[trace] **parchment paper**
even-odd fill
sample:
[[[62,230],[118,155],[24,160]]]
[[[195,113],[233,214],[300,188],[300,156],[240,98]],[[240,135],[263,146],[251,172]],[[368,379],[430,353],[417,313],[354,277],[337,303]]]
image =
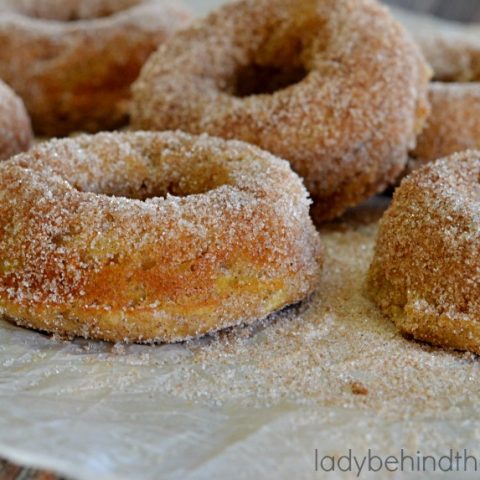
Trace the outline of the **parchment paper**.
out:
[[[185,345],[124,347],[79,340],[71,343],[12,326],[0,319],[0,456],[22,464],[50,469],[77,479],[291,479],[324,478],[321,472],[315,472],[315,455],[343,455],[350,448],[363,455],[369,447],[379,454],[397,454],[400,448],[439,455],[451,448],[469,448],[471,454],[479,454],[480,427],[477,400],[480,387],[476,357],[443,351],[403,339],[363,295],[361,283],[372,254],[375,226],[362,221],[358,225],[355,219],[341,222],[322,232],[327,249],[327,272],[316,296],[308,302],[249,329],[239,329]],[[202,14],[216,1],[194,1],[188,2]],[[366,387],[367,394],[354,394],[353,380]],[[336,471],[327,478],[354,478],[356,473],[344,474]],[[426,478],[420,472],[408,478]]]
[[[78,479],[223,479],[283,479],[324,478],[324,474],[315,471],[315,448],[319,455],[344,455],[350,448],[364,456],[368,448],[380,455],[398,454],[400,449],[440,455],[451,449],[469,449],[471,454],[478,454],[479,429],[477,399],[480,383],[476,356],[447,352],[403,339],[363,295],[361,282],[371,257],[376,226],[374,219],[382,210],[368,208],[321,230],[327,251],[326,273],[316,296],[302,306],[291,309],[253,327],[238,329],[187,344],[151,347],[111,345],[84,341],[66,342],[0,322],[0,455],[23,464],[52,469]],[[353,395],[351,380],[361,381],[368,391],[367,395]],[[356,478],[354,473],[332,472],[327,478]],[[371,474],[361,478],[385,478],[385,474]],[[426,478],[421,472],[407,478]]]

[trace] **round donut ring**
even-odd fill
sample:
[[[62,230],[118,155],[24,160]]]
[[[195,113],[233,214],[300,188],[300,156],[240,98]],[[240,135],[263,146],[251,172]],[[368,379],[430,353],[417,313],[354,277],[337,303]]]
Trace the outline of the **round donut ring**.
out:
[[[410,171],[432,161],[464,150],[480,148],[480,39],[478,27],[468,26],[436,19],[427,16],[407,14],[401,11],[395,11],[397,16],[408,28],[434,70],[434,82],[430,85],[429,96],[432,112],[424,130],[417,140],[417,146],[411,153]]]
[[[32,143],[33,139],[33,135],[29,118],[23,103],[7,85],[0,81],[0,160],[5,160],[18,153],[28,150]]]
[[[394,322],[402,332],[420,340],[444,347],[470,351],[480,354],[480,298],[478,294],[480,286],[480,185],[480,151],[466,151],[438,161],[418,170],[405,179],[395,193],[393,203],[381,221],[374,259],[368,276],[368,287],[371,297]]]
[[[24,100],[32,120],[35,132],[40,135],[63,136],[75,131],[93,132],[118,127],[127,121],[130,95],[130,85],[136,78],[143,64],[150,54],[176,30],[188,24],[190,16],[183,8],[166,3],[162,0],[45,0],[0,0],[0,77],[14,89]]]
[[[378,4],[369,0],[241,0],[220,8],[206,19],[177,34],[150,58],[133,88],[132,125],[140,129],[180,129],[193,133],[205,132],[225,138],[236,138],[252,143],[288,160],[305,181],[316,203],[315,218],[320,221],[333,218],[389,185],[406,166],[408,150],[412,147],[428,113],[427,88],[430,73],[419,51],[401,26]]]
[[[45,143],[0,165],[0,295],[0,310],[17,324],[53,333],[117,342],[174,342],[242,323],[250,323],[306,298],[317,286],[323,255],[318,235],[308,214],[309,206],[307,191],[288,163],[248,144],[180,133],[133,133],[101,134]]]

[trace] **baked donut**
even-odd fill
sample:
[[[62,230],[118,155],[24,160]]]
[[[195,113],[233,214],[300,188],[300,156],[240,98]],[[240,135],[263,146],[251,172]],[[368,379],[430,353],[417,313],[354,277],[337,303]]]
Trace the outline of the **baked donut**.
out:
[[[409,14],[395,9],[395,14],[408,28],[434,70],[434,81],[429,88],[429,97],[432,112],[424,130],[417,140],[417,146],[411,153],[410,171],[434,160],[468,149],[480,148],[480,37],[478,27],[469,26],[437,19],[428,16]]]
[[[186,26],[190,17],[183,8],[157,0],[0,0],[0,77],[14,89],[23,99],[31,116],[35,132],[40,135],[61,136],[76,131],[94,132],[99,130],[116,128],[126,122],[130,95],[130,85],[134,81],[147,57],[178,28]]]
[[[444,347],[470,351],[480,354],[480,298],[478,294],[480,286],[480,218],[479,213],[480,191],[480,151],[466,151],[432,163],[416,171],[404,180],[395,193],[393,203],[381,221],[374,258],[368,277],[368,289],[372,298],[395,323],[402,332],[420,340]]]
[[[387,10],[370,0],[242,0],[224,6],[190,28],[178,33],[150,58],[133,88],[132,125],[139,129],[180,129],[193,133],[205,132],[225,138],[237,138],[257,145],[290,161],[294,169],[303,177],[316,203],[315,216],[320,221],[335,217],[393,182],[406,165],[408,149],[412,147],[428,113],[427,88],[430,73],[418,49],[404,30],[389,14]]]
[[[309,202],[306,189],[287,163],[251,145],[204,136],[194,137],[181,133],[107,133],[53,141],[36,146],[29,153],[17,156],[0,166],[0,306],[4,315],[20,325],[58,334],[117,342],[174,342],[241,323],[250,323],[306,298],[317,286],[322,257],[319,237],[308,214]]]
[[[443,20],[432,16],[409,12],[398,8],[392,8],[393,14],[409,31],[434,71],[434,77],[437,81],[450,82],[470,82],[480,78],[480,31],[478,26]]]
[[[6,85],[0,81],[0,160],[4,160],[29,148],[33,140],[33,136],[31,128],[30,120],[21,99]]]
[[[480,83],[451,83],[433,82],[430,87],[429,95],[432,111],[424,130],[417,140],[417,146],[411,153],[411,160],[409,166],[410,171],[430,162],[454,153],[470,149],[480,149]]]

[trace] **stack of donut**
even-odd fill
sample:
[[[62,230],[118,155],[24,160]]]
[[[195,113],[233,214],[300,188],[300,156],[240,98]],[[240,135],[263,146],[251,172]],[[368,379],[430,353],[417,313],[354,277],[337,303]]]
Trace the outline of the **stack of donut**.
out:
[[[405,24],[422,50],[434,73],[434,77],[428,93],[432,111],[424,130],[418,139],[416,148],[411,152],[410,170],[414,169],[445,156],[466,150],[480,148],[480,30],[476,27],[406,13],[400,10],[395,12],[396,16]]]
[[[97,134],[47,141],[0,164],[0,312],[17,324],[64,336],[127,342],[174,342],[260,319],[307,298],[318,288],[325,253],[309,213],[318,222],[330,220],[395,183],[405,170],[411,151],[422,151],[432,123],[416,145],[430,113],[429,95],[436,110],[435,87],[430,87],[431,70],[416,43],[388,11],[374,0],[236,0],[187,27],[189,14],[160,0],[67,0],[60,5],[52,0],[0,0],[0,75],[24,101],[36,135],[65,136],[78,131]],[[450,310],[474,316],[476,277],[471,274],[472,290],[435,290],[422,271],[444,244],[430,232],[445,225],[440,214],[456,212],[474,225],[477,218],[449,204],[456,194],[437,185],[437,179],[449,177],[466,202],[475,201],[476,190],[447,165],[404,184],[384,222],[369,283],[372,296],[388,314],[410,307],[410,296],[428,303],[429,320]],[[1,153],[5,158],[30,147],[31,135],[28,118],[18,99],[4,103],[16,111],[4,128],[12,132]],[[432,239],[418,262],[413,260],[414,251],[390,236],[397,227],[406,243],[412,227],[418,228],[417,242],[427,230]],[[472,251],[479,241],[468,238],[460,245],[469,266],[476,263]],[[446,207],[435,213],[421,208],[438,194]],[[132,132],[95,133],[124,125],[129,114]],[[408,276],[394,260],[398,248],[405,253],[402,266],[416,272]],[[435,330],[438,343],[461,347],[461,342],[449,341]],[[467,171],[476,173],[477,157],[471,153]],[[419,328],[418,338],[426,338],[435,329]],[[459,265],[458,275],[470,275],[472,271]],[[423,187],[425,199],[415,201]]]
[[[480,37],[478,27],[462,25],[397,11],[396,15],[409,29],[433,69],[434,79],[429,88],[431,115],[412,152],[408,171],[418,170],[405,179],[395,193],[393,202],[381,221],[374,258],[368,276],[368,293],[384,313],[393,320],[401,332],[416,339],[444,347],[480,353],[480,309],[478,298],[480,283],[479,271],[480,233],[479,203],[480,151],[468,150],[480,148]]]

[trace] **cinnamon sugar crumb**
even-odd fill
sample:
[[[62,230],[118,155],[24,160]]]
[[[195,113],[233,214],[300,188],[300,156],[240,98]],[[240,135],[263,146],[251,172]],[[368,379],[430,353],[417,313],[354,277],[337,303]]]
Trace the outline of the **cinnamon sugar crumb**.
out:
[[[353,382],[351,385],[351,390],[354,395],[368,395],[369,391],[361,382]]]

